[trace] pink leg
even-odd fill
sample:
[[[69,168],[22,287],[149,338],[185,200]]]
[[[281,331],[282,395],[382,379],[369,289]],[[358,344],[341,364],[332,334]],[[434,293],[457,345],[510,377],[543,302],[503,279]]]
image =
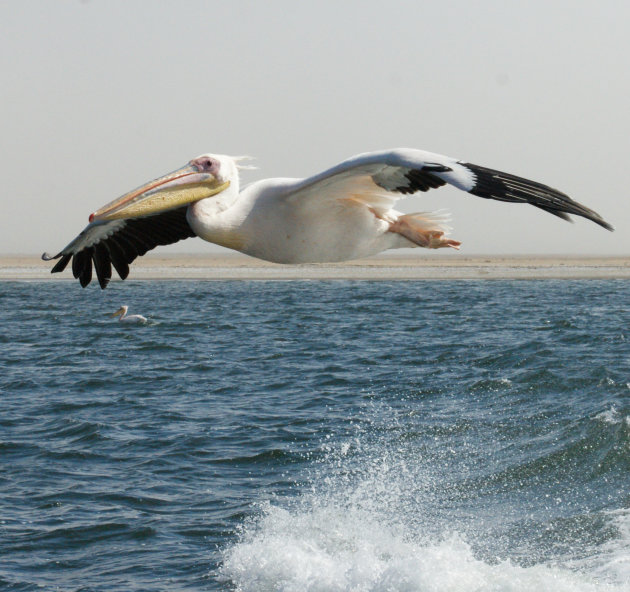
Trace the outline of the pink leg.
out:
[[[389,231],[397,233],[403,236],[412,242],[422,247],[434,249],[447,247],[459,249],[461,242],[444,237],[444,230],[428,228],[411,217],[402,216],[390,224]]]

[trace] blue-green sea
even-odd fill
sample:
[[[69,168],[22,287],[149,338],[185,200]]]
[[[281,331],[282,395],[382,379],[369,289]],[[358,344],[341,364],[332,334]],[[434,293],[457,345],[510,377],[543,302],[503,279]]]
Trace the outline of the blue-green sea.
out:
[[[0,591],[329,591],[482,592],[630,591],[630,283],[622,280],[483,281],[180,281],[115,281],[106,291],[65,281],[0,282]],[[150,319],[147,325],[126,325],[104,315],[124,304]]]

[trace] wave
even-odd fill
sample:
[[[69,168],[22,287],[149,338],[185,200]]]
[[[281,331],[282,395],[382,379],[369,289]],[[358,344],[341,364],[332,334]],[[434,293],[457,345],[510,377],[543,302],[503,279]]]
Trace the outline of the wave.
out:
[[[627,427],[630,427],[630,415],[625,415],[619,411],[617,407],[613,405],[607,409],[596,415],[595,419],[599,420],[607,424],[612,425],[617,425],[625,423]],[[629,387],[630,389],[630,382]]]
[[[471,545],[456,533],[447,534],[431,543],[420,542],[363,510],[349,511],[344,507],[326,505],[299,510],[288,510],[267,503],[255,524],[246,529],[241,541],[227,553],[222,570],[224,578],[231,580],[241,592],[269,590],[292,591],[417,591],[468,592],[472,591],[521,592],[536,590],[554,592],[597,592],[628,591],[627,558],[620,558],[620,550],[617,545],[608,562],[589,572],[543,564],[523,567],[510,560],[491,562],[477,558]]]
[[[568,530],[555,553],[538,531],[548,529],[549,535],[562,537],[563,528],[544,516],[544,509],[524,527],[522,517],[510,526],[511,514],[500,492],[484,497],[477,491],[455,492],[448,484],[453,467],[422,451],[404,420],[396,418],[382,407],[373,411],[374,423],[357,422],[357,433],[341,442],[322,445],[320,458],[307,471],[305,482],[294,497],[277,497],[258,504],[256,515],[243,523],[236,543],[224,551],[220,577],[241,592],[272,590],[285,592],[352,591],[528,592],[535,590],[554,592],[628,592],[630,588],[630,510],[600,511],[589,517],[575,515],[582,528],[578,536]],[[467,451],[459,450],[457,456],[466,456]]]

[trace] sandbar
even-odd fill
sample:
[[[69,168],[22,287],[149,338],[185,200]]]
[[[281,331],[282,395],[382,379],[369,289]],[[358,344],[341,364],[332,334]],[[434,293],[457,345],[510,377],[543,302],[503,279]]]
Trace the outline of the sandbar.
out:
[[[285,265],[266,262],[237,253],[203,254],[149,254],[134,261],[128,279],[135,280],[317,280],[347,279],[352,280],[440,280],[465,279],[630,279],[630,256],[532,256],[524,255],[496,256],[464,256],[460,254],[406,254],[386,253],[372,258],[336,263]],[[73,280],[70,266],[63,273],[51,275],[52,262],[46,262],[33,255],[0,255],[0,280]],[[118,279],[114,271],[114,282]]]

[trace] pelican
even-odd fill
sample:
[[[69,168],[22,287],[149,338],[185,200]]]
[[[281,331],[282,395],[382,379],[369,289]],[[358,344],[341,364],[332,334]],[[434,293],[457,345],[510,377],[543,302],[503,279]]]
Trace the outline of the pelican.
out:
[[[459,248],[460,242],[447,237],[449,229],[442,213],[401,213],[392,208],[398,199],[417,192],[425,192],[449,184],[474,196],[508,202],[527,203],[569,221],[568,213],[584,217],[609,230],[614,230],[600,215],[555,189],[534,181],[446,156],[421,150],[403,148],[359,154],[306,179],[276,178],[257,181],[239,190],[239,159],[223,155],[205,154],[193,159],[182,168],[139,187],[90,214],[89,223],[79,235],[55,256],[43,254],[44,260],[61,259],[52,267],[51,273],[62,272],[71,260],[73,274],[84,288],[90,283],[94,267],[101,288],[105,288],[112,277],[112,265],[123,280],[129,275],[129,263],[159,245],[166,245],[193,236],[268,261],[286,264],[341,261],[371,256],[386,250],[406,247]]]
[[[127,305],[122,305],[118,310],[108,315],[113,318],[114,317],[119,316],[118,322],[140,323],[143,324],[148,322],[147,318],[141,315],[136,314],[132,315],[127,315],[128,307]]]

